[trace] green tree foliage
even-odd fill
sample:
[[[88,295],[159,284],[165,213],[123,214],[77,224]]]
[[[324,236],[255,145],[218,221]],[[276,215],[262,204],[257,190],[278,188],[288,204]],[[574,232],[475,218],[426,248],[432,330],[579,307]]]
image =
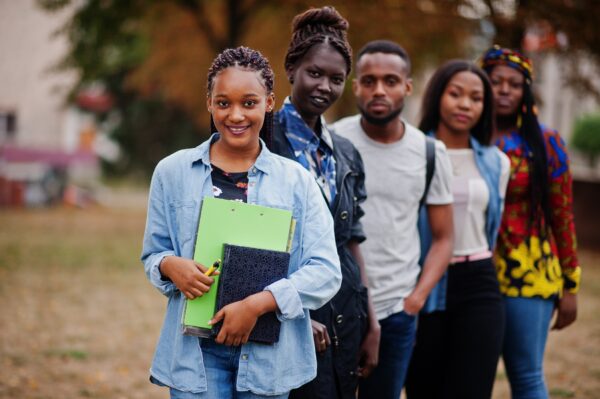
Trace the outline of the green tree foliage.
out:
[[[77,69],[80,78],[72,91],[72,96],[90,84],[101,83],[112,96],[119,121],[112,133],[126,155],[120,162],[106,169],[112,172],[129,172],[136,169],[149,172],[160,158],[177,149],[195,145],[209,134],[205,87],[206,72],[215,54],[227,47],[244,44],[261,49],[271,60],[278,77],[276,93],[280,101],[290,90],[284,79],[283,56],[288,44],[291,18],[310,5],[304,1],[287,1],[284,8],[281,2],[266,0],[199,0],[149,1],[89,0],[76,6],[73,16],[59,33],[67,36],[71,50],[58,67]],[[452,34],[451,24],[460,19],[452,2],[440,1],[433,7],[419,7],[422,1],[410,2],[387,1],[376,7],[361,1],[332,2],[351,22],[350,39],[357,47],[372,39],[385,37],[400,41],[415,54],[416,66],[432,54],[450,56],[465,33],[461,35]],[[74,5],[71,0],[38,0],[39,5],[50,12]],[[354,103],[348,92],[338,107],[347,108]],[[108,115],[98,115],[102,119]]]
[[[59,67],[76,69],[80,77],[71,95],[90,84],[101,83],[114,99],[114,109],[120,120],[112,134],[122,147],[127,156],[110,170],[117,172],[127,172],[138,169],[149,172],[160,158],[177,149],[198,144],[209,135],[205,85],[207,70],[213,57],[224,48],[242,44],[259,49],[270,59],[276,74],[275,94],[279,104],[290,91],[283,68],[283,60],[290,36],[290,23],[294,15],[311,6],[333,5],[350,21],[349,39],[356,51],[369,40],[384,38],[400,42],[411,54],[417,87],[425,84],[417,78],[426,65],[437,64],[450,58],[465,57],[471,58],[492,42],[519,47],[527,22],[549,19],[556,22],[556,28],[568,32],[573,48],[591,48],[597,45],[596,23],[590,23],[598,7],[587,13],[586,8],[592,0],[549,0],[544,2],[491,0],[385,0],[377,2],[360,0],[305,1],[301,0],[103,0],[38,0],[39,5],[50,12],[67,7],[74,8],[73,16],[59,33],[67,36],[71,49]],[[354,100],[348,84],[345,93],[332,111],[334,117],[354,112]],[[487,25],[494,25],[497,40],[481,31]],[[576,35],[577,27],[588,30],[585,35]],[[477,45],[474,38],[483,36],[485,43]],[[583,24],[575,23],[578,17],[583,18]]]
[[[582,153],[588,156],[592,166],[595,165],[596,160],[600,154],[600,113],[595,113],[593,114],[586,115],[577,120],[575,124],[571,141],[571,144]]]

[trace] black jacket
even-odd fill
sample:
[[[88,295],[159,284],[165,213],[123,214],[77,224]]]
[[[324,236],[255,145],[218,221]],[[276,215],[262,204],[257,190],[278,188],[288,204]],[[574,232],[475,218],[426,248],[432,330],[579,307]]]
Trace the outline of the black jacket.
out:
[[[367,294],[361,280],[358,264],[348,249],[347,244],[350,240],[361,242],[366,239],[359,219],[365,214],[360,205],[366,198],[364,167],[360,155],[350,141],[332,132],[333,153],[336,163],[336,182],[337,194],[330,208],[334,221],[336,243],[342,271],[342,285],[335,297],[323,307],[311,312],[311,318],[327,326],[332,343],[325,353],[317,355],[318,365],[317,378],[298,390],[292,391],[290,398],[354,398],[358,380],[356,373],[359,349],[367,326]],[[271,150],[275,153],[290,159],[296,160],[290,144],[275,116]]]

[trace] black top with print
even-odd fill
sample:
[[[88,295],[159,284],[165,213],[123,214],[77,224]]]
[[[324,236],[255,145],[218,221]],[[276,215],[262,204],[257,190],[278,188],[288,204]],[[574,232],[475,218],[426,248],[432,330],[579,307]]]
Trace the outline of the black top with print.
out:
[[[240,172],[232,173],[226,172],[212,164],[211,163],[212,170],[211,175],[213,187],[213,193],[215,198],[230,200],[234,200],[242,202],[247,202],[248,174],[247,172]]]

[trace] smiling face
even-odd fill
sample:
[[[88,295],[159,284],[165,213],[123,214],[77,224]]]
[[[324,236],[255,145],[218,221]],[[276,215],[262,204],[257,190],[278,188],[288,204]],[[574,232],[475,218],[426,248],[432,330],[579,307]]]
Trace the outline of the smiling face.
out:
[[[360,58],[356,67],[356,78],[353,82],[353,88],[357,101],[358,108],[366,119],[375,122],[387,122],[399,115],[403,108],[405,97],[412,93],[412,81],[408,75],[408,68],[405,60],[396,54],[380,53],[367,53]]]
[[[484,106],[484,86],[481,78],[474,73],[469,71],[462,71],[454,75],[447,84],[440,100],[440,123],[449,131],[455,134],[469,134],[471,129],[475,126],[481,117]]]
[[[238,67],[228,67],[216,75],[213,82],[212,90],[207,100],[208,109],[212,116],[215,126],[221,136],[222,145],[227,146],[229,150],[238,151],[251,151],[259,148],[259,136],[264,120],[266,112],[272,110],[274,103],[274,95],[268,94],[261,77],[260,72]]]
[[[501,117],[507,117],[516,115],[523,99],[525,79],[522,73],[515,69],[508,66],[500,65],[494,67],[489,76],[491,81],[494,94],[494,99],[496,114]]]
[[[346,77],[346,64],[342,55],[332,46],[322,43],[314,46],[291,68],[286,71],[292,86],[291,101],[305,122],[314,129],[317,120],[342,94]]]

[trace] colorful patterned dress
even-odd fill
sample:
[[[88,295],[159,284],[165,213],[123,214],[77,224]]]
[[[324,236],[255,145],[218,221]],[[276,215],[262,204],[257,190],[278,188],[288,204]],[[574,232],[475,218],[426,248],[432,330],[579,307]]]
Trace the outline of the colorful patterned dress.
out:
[[[548,156],[548,167],[550,190],[550,203],[551,209],[550,234],[540,235],[544,225],[542,210],[538,210],[536,218],[543,222],[534,222],[531,211],[530,179],[527,144],[516,131],[499,139],[496,144],[511,159],[511,172],[507,190],[505,207],[496,248],[496,263],[501,292],[509,297],[530,297],[555,298],[565,290],[574,293],[579,290],[581,272],[576,253],[576,240],[572,209],[572,178],[569,168],[569,162],[564,142],[558,132],[541,126]]]

